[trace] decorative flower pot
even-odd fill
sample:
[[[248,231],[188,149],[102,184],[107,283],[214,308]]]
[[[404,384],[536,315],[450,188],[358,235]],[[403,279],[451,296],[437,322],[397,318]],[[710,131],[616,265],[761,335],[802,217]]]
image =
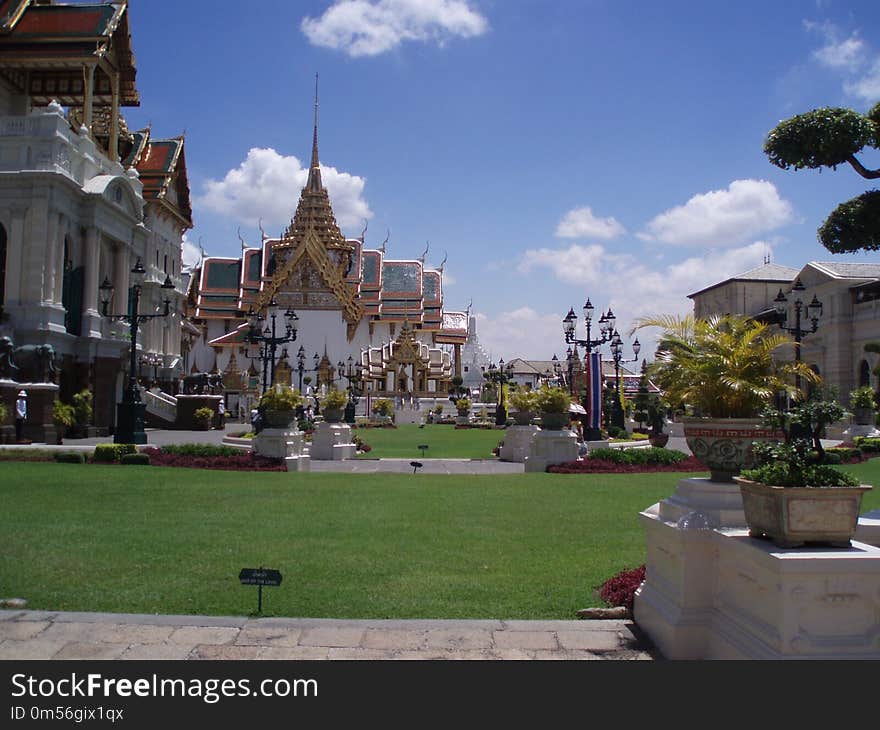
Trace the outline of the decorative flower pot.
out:
[[[853,408],[853,420],[856,425],[870,426],[874,426],[876,417],[875,410],[871,408]]]
[[[847,548],[857,528],[863,493],[873,488],[868,485],[853,487],[784,487],[768,485],[736,477],[742,495],[745,518],[752,537],[769,537],[778,547],[789,548],[801,546],[808,542],[819,542]]]
[[[327,409],[325,408],[322,413],[325,421],[329,423],[338,423],[342,421],[344,412],[342,408],[335,408]]]
[[[665,433],[653,435],[649,435],[649,442],[651,446],[660,448],[666,446],[668,442],[669,438],[669,434]]]
[[[529,425],[536,414],[532,411],[517,411],[512,414],[516,424],[517,425]]]
[[[754,458],[752,447],[753,441],[784,441],[784,433],[780,430],[762,425],[759,419],[732,419],[682,418],[683,430],[688,446],[695,457],[709,468],[712,481],[729,482],[743,469],[754,466]]]
[[[263,423],[264,427],[273,428],[287,428],[295,421],[295,410],[275,411],[266,410],[263,414]]]
[[[558,431],[565,427],[568,423],[570,418],[568,413],[561,413],[541,412],[541,428],[544,430],[553,430]]]

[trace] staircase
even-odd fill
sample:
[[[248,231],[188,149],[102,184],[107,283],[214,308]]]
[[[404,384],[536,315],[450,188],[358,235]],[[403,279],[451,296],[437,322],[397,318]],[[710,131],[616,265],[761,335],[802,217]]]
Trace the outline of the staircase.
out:
[[[148,425],[160,428],[168,428],[173,427],[177,419],[177,398],[162,392],[154,393],[145,389],[141,389],[141,397],[146,406],[146,418]]]

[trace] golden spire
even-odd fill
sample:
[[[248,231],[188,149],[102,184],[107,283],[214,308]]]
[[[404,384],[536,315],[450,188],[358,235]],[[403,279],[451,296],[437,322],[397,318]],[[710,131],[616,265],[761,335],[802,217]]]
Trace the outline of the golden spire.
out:
[[[313,144],[308,181],[306,187],[311,191],[319,193],[323,186],[321,177],[318,150],[318,75],[316,72],[315,77],[314,121],[313,136]]]

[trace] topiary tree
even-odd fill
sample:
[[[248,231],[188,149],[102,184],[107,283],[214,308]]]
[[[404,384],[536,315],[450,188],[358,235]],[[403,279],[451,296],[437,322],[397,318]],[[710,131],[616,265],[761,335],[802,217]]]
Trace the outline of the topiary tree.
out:
[[[782,121],[769,133],[764,145],[764,151],[771,163],[783,169],[836,167],[847,162],[864,179],[880,179],[880,170],[867,169],[856,156],[866,148],[880,149],[880,102],[866,114],[843,108],[820,108]],[[863,250],[880,250],[880,190],[871,190],[838,206],[818,229],[818,239],[831,253],[845,253]]]

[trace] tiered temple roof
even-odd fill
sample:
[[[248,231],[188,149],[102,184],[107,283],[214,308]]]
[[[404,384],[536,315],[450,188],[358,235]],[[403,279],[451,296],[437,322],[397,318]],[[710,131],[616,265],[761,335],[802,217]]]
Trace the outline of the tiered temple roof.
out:
[[[386,258],[384,248],[366,249],[364,238],[345,239],[337,224],[327,191],[322,182],[317,141],[317,97],[310,169],[307,182],[301,193],[295,215],[280,238],[264,237],[260,247],[243,246],[240,258],[208,257],[194,274],[191,298],[196,303],[195,318],[241,320],[243,311],[263,311],[273,302],[280,307],[292,307],[296,310],[339,310],[347,325],[350,341],[361,321],[399,323],[408,322],[412,328],[432,332],[437,342],[460,344],[465,342],[467,331],[443,313],[442,266],[436,269],[426,267],[424,257],[402,260]],[[243,340],[245,326],[211,342],[213,346],[238,344]]]
[[[169,139],[154,139],[149,128],[134,133],[132,144],[123,161],[125,167],[134,166],[143,185],[143,196],[145,200],[159,203],[179,219],[188,228],[192,227],[192,214],[186,168],[183,136]]]

